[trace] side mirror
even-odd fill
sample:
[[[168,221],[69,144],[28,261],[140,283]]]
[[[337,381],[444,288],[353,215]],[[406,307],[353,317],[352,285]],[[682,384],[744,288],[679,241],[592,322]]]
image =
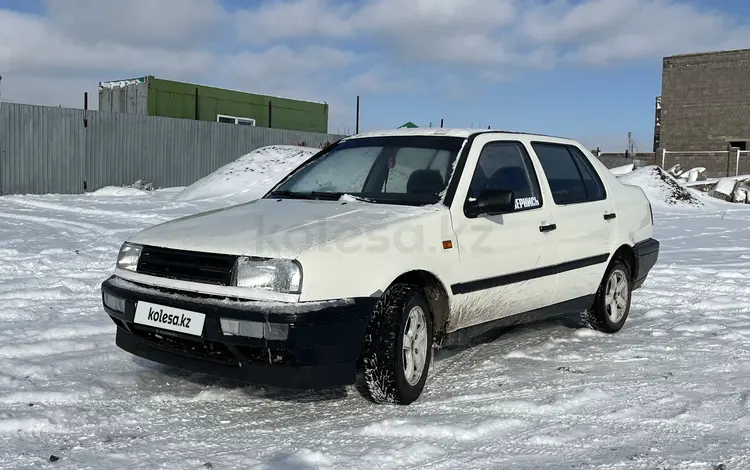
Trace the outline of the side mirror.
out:
[[[484,190],[475,201],[470,201],[466,203],[465,212],[468,217],[476,217],[482,214],[494,215],[511,212],[514,210],[515,199],[513,191],[505,190]]]

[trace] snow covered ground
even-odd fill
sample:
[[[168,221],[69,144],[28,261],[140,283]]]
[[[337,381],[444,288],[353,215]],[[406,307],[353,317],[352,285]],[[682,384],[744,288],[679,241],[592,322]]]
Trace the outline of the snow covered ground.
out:
[[[645,286],[634,294],[630,319],[619,335],[607,336],[581,327],[574,318],[521,327],[474,348],[438,351],[425,394],[411,407],[373,406],[352,389],[317,392],[292,392],[245,386],[163,367],[128,355],[114,346],[114,326],[101,309],[99,286],[112,270],[117,247],[132,233],[153,224],[227,203],[222,200],[175,202],[176,190],[73,196],[7,196],[0,200],[0,469],[36,468],[93,469],[165,468],[178,469],[280,468],[287,469],[340,468],[684,469],[750,469],[750,209],[690,192],[702,201],[698,206],[668,195],[659,176],[642,169],[622,177],[644,186],[651,197],[675,202],[655,202],[656,235],[662,243],[661,257]]]

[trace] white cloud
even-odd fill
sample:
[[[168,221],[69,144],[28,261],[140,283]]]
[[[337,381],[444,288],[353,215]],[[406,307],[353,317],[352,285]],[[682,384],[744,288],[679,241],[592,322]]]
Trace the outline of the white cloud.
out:
[[[605,65],[618,61],[661,57],[674,54],[743,47],[750,41],[750,27],[746,24],[737,24],[726,14],[698,9],[694,4],[672,0],[589,0],[576,4],[569,1],[557,0],[549,4],[539,5],[525,12],[518,31],[519,37],[533,44],[549,45],[565,51],[562,55],[569,60],[588,65]]]
[[[580,2],[565,0],[413,0],[369,0],[356,9],[328,0],[275,0],[255,10],[241,13],[242,25],[255,43],[304,38],[361,39],[390,48],[392,56],[428,62],[441,62],[458,66],[493,68],[509,66],[524,68],[546,67],[561,60],[586,65],[601,65],[620,60],[655,58],[680,52],[743,47],[750,41],[750,27],[746,24],[736,24],[728,15],[698,8],[693,2],[670,0],[587,0]]]
[[[299,83],[314,80],[317,72],[349,65],[356,60],[356,55],[350,52],[319,46],[310,46],[299,50],[295,50],[287,46],[275,46],[263,52],[241,52],[231,56],[227,64],[231,69],[245,78],[263,81],[279,80]]]
[[[78,108],[82,108],[84,103],[84,93],[88,91],[89,99],[89,109],[98,109],[98,100],[97,83],[87,79],[73,78],[57,78],[53,80],[48,77],[43,77],[23,75],[5,74],[1,83],[2,89],[2,101]]]
[[[252,43],[261,44],[271,43],[290,38],[318,38],[322,37],[341,38],[354,34],[353,26],[347,19],[351,13],[352,9],[345,5],[334,5],[326,0],[295,0],[291,1],[276,1],[262,5],[254,10],[242,10],[236,13],[234,19],[234,24],[239,39]]]
[[[133,46],[109,40],[90,42],[77,39],[59,30],[45,18],[33,15],[21,14],[6,10],[0,10],[0,69],[6,74],[16,73],[21,74],[56,75],[60,73],[85,73],[92,77],[107,71],[140,72],[155,70],[177,75],[187,74],[212,68],[214,56],[208,52],[199,50],[171,50],[158,44],[151,46]]]
[[[419,80],[414,77],[405,75],[397,71],[382,65],[376,65],[365,72],[353,76],[344,83],[344,87],[356,94],[367,94],[401,92],[414,91],[419,89],[421,84]]]
[[[353,123],[353,95],[400,92],[427,92],[440,99],[460,98],[476,93],[479,84],[521,79],[529,70],[567,65],[600,66],[631,60],[654,59],[674,53],[743,47],[750,42],[750,26],[735,22],[729,14],[701,9],[691,0],[357,0],[255,0],[254,7],[230,12],[217,0],[46,0],[43,15],[23,14],[0,8],[0,74],[4,75],[5,99],[47,104],[80,103],[81,92],[94,90],[98,81],[154,74],[160,77],[330,103],[331,128]]]
[[[111,42],[128,45],[138,45],[152,47],[186,47],[197,44],[212,37],[229,17],[217,0],[131,0],[123,1],[101,0],[45,0],[48,23],[66,36],[90,43]]]

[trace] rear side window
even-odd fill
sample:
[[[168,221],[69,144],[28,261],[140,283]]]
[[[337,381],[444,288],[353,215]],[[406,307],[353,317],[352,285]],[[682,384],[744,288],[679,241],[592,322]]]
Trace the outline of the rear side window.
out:
[[[470,185],[468,197],[476,198],[485,190],[512,190],[516,201],[516,211],[537,208],[543,205],[538,181],[529,156],[523,144],[513,141],[499,141],[486,144],[481,151]]]
[[[602,182],[593,166],[586,156],[577,148],[573,146],[567,146],[567,147],[574,159],[581,173],[582,178],[587,194],[587,201],[596,201],[605,199],[606,193]]]
[[[589,202],[605,199],[605,193],[603,185],[595,171],[582,153],[574,147],[566,145],[539,142],[535,142],[531,145],[539,159],[548,180],[555,204],[562,205]]]

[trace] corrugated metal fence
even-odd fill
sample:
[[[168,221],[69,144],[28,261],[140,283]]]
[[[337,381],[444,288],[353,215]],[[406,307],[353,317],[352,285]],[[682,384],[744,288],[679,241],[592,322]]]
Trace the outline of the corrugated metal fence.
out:
[[[320,147],[326,142],[338,140],[343,136],[178,119],[9,103],[0,103],[0,194],[49,193],[80,193],[111,185],[128,185],[142,179],[163,187],[188,185],[222,166],[259,147],[304,142],[305,146]]]

